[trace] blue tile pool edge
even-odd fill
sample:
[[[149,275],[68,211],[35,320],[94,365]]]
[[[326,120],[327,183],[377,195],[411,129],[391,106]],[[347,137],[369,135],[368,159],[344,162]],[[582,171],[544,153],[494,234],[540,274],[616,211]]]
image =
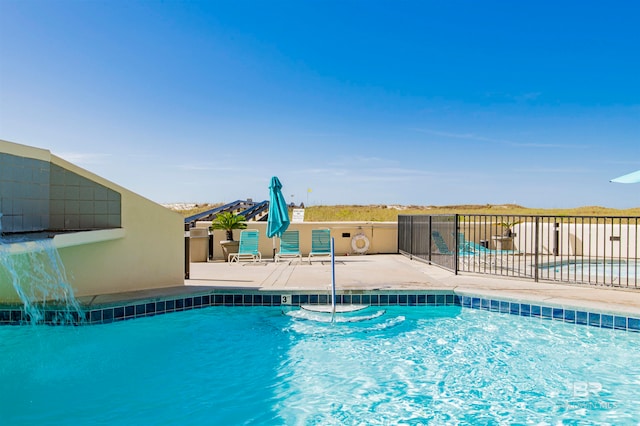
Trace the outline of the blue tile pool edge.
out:
[[[465,308],[562,322],[579,325],[586,325],[599,328],[635,332],[640,332],[640,318],[620,314],[590,311],[582,308],[545,305],[528,301],[519,301],[491,298],[482,295],[458,294],[452,291],[362,291],[354,292],[346,291],[337,293],[336,304],[362,304],[374,306],[458,306]],[[125,301],[117,303],[91,306],[83,306],[83,319],[77,313],[71,313],[73,325],[102,324],[214,306],[290,306],[294,307],[306,304],[330,304],[330,294],[314,292],[279,292],[214,292],[184,296],[175,296],[142,300]],[[21,306],[0,306],[0,325],[19,325],[28,324],[28,318]],[[45,310],[43,324],[52,325],[59,323],[60,316],[70,313],[66,311],[53,308]]]

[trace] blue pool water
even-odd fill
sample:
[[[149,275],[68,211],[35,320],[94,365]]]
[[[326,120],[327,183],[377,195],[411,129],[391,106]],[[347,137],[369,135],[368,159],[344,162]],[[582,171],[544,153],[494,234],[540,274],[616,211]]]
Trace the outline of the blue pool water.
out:
[[[331,323],[314,321],[303,315],[285,316],[279,308],[209,308],[103,325],[80,327],[0,327],[0,423],[13,425],[124,424],[412,424],[425,423],[440,424],[581,423],[636,424],[640,416],[640,364],[637,360],[640,333],[616,331],[455,307],[386,307],[384,314],[367,321]],[[357,315],[376,314],[380,309],[372,308]]]
[[[590,277],[600,277],[618,279],[635,279],[640,271],[640,264],[634,261],[588,261],[575,261],[556,263],[541,266],[541,268],[547,275],[557,275],[581,279],[587,279]]]

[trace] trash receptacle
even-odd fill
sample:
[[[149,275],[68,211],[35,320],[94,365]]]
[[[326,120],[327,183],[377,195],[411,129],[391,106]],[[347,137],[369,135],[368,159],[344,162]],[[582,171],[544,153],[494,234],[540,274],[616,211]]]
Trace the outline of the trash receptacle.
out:
[[[190,228],[190,258],[191,262],[207,262],[208,258],[209,241],[208,228]]]

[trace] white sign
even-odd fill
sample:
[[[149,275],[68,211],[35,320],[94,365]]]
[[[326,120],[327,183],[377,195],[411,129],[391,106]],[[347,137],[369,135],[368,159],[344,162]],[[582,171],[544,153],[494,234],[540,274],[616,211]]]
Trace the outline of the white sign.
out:
[[[292,223],[300,223],[304,222],[304,209],[293,209],[292,219]]]
[[[283,294],[282,296],[281,294],[281,305],[291,305],[291,295],[287,294]]]

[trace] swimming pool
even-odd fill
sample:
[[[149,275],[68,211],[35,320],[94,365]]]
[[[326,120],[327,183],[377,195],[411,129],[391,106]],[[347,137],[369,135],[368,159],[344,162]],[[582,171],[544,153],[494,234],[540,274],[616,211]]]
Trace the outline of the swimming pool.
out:
[[[92,422],[130,424],[341,424],[456,423],[598,421],[622,425],[640,417],[640,366],[637,362],[638,333],[609,330],[453,306],[370,307],[368,313],[386,312],[370,321],[329,324],[283,314],[283,307],[214,307],[88,327],[1,327],[0,416],[4,424],[82,424]]]
[[[638,273],[640,272],[640,264],[636,261],[632,260],[628,261],[620,259],[615,261],[601,260],[575,260],[559,262],[554,262],[541,265],[540,270],[544,276],[565,278],[581,281],[589,280],[611,282],[627,282],[632,283],[637,282]]]

